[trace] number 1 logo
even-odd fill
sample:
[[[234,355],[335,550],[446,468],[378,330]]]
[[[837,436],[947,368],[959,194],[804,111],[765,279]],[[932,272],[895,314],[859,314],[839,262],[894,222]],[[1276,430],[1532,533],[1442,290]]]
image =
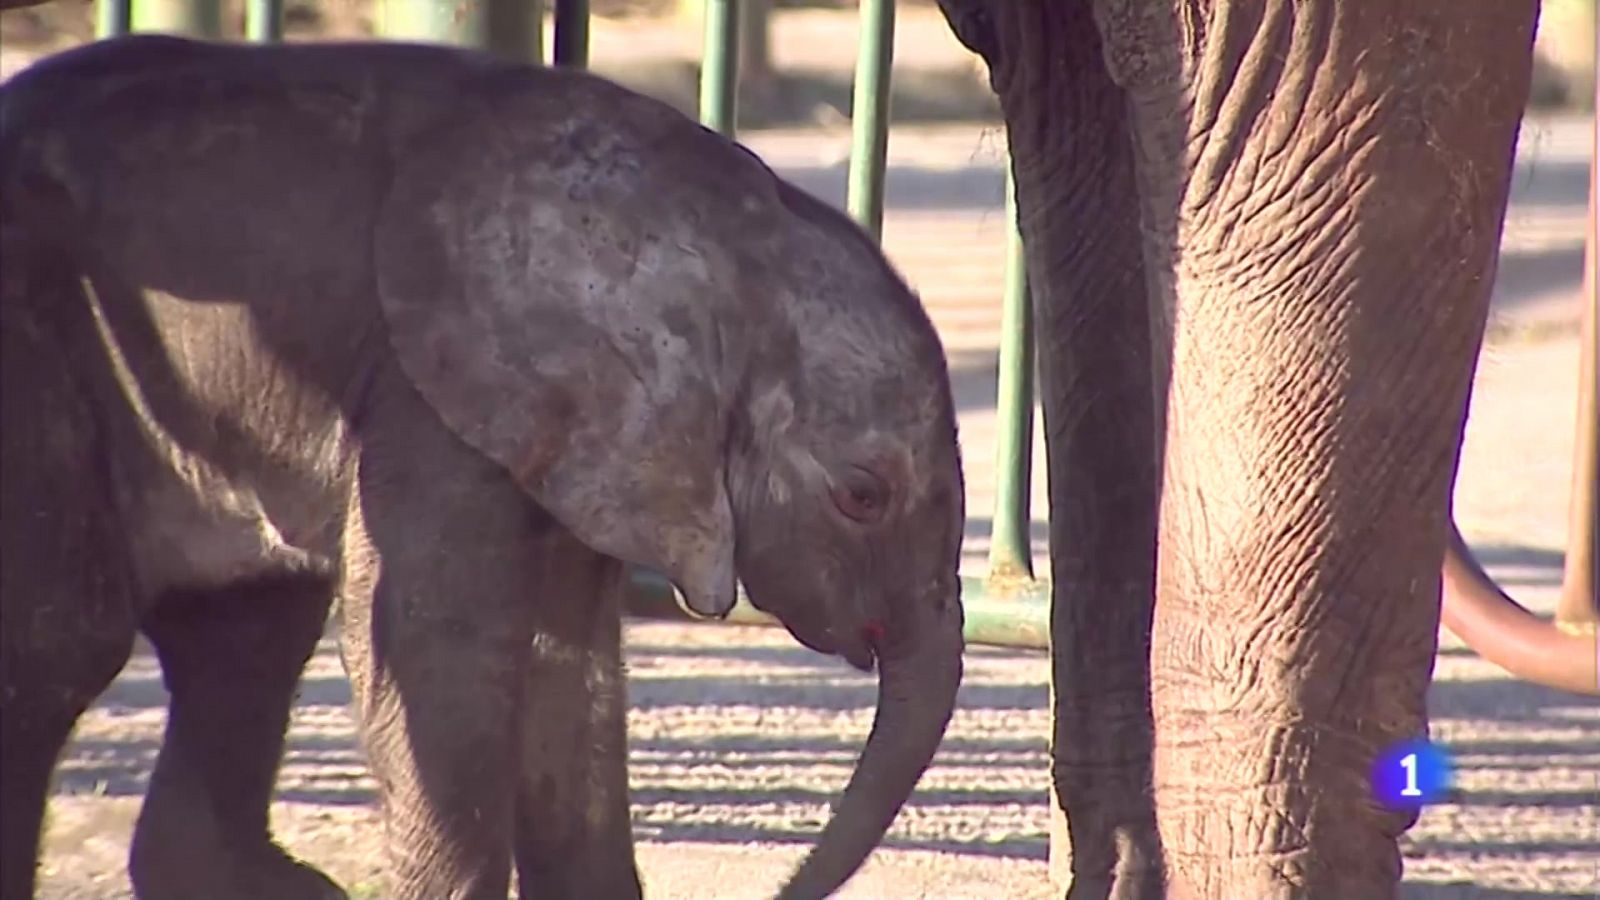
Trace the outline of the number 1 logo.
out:
[[[1419,797],[1423,795],[1417,784],[1417,753],[1411,752],[1401,758],[1400,763],[1405,772],[1405,785],[1399,792],[1402,797]]]
[[[1453,762],[1448,751],[1423,739],[1403,741],[1379,754],[1374,765],[1371,779],[1376,799],[1393,808],[1413,808],[1446,800],[1453,781]]]

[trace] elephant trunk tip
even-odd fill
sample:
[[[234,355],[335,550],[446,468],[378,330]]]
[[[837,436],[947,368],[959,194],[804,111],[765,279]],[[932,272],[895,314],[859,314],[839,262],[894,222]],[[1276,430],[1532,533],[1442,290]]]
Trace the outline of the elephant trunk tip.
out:
[[[1560,690],[1589,695],[1600,695],[1600,646],[1594,633],[1575,633],[1538,618],[1507,595],[1479,565],[1454,525],[1444,559],[1441,622],[1479,655],[1523,680]]]
[[[921,623],[910,643],[885,642],[882,635],[871,643],[882,652],[878,660],[879,682],[877,715],[857,766],[818,842],[777,895],[781,900],[812,900],[830,895],[854,875],[883,838],[933,758],[952,716],[963,670],[962,618],[957,604],[955,614],[936,617],[939,621]]]

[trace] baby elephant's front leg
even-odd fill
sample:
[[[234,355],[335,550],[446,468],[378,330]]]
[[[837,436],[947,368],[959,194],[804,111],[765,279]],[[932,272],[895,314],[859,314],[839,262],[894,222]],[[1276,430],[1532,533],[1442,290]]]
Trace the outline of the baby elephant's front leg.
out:
[[[621,655],[621,596],[625,574],[623,563],[590,551],[573,536],[558,529],[541,542],[542,576],[536,595],[536,634],[521,708],[523,763],[517,802],[514,854],[521,898],[602,898],[622,900],[641,897],[641,886],[635,865],[628,786],[626,731],[627,701]]]
[[[343,608],[343,645],[369,760],[380,786],[391,867],[391,898],[506,898],[509,888],[514,809],[520,762],[519,705],[533,640],[532,592],[539,579],[538,539],[553,526],[498,469],[456,441],[425,410],[416,410],[392,431],[373,421],[363,445],[358,488],[352,503]]]

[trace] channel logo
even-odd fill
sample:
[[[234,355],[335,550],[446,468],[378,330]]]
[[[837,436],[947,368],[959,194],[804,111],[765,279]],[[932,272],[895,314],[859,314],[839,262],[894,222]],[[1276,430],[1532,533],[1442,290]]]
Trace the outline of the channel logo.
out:
[[[1454,765],[1449,751],[1424,739],[1413,739],[1398,743],[1379,754],[1374,764],[1371,781],[1376,799],[1390,808],[1411,809],[1447,800],[1453,783]]]

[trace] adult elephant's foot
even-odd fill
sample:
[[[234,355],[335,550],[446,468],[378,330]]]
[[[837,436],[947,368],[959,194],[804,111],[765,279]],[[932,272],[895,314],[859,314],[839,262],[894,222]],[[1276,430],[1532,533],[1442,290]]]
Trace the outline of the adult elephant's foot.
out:
[[[1066,900],[1145,900],[1162,897],[1163,881],[1159,866],[1128,869],[1121,869],[1109,876],[1076,875],[1071,878],[1065,896]]]
[[[1068,900],[1141,900],[1162,897],[1164,880],[1162,852],[1149,786],[1149,757],[1145,756],[1117,764],[1067,766],[1058,761],[1053,772],[1051,880]],[[1057,755],[1066,749],[1057,745]]]
[[[1100,829],[1101,842],[1074,842],[1081,851],[1072,857],[1071,872],[1053,876],[1056,883],[1064,887],[1066,900],[1144,900],[1163,896],[1164,874],[1155,824],[1152,818],[1148,823]],[[1091,848],[1097,843],[1106,848],[1097,854]]]
[[[1166,877],[1160,842],[1154,819],[1136,826],[1126,826],[1116,830],[1118,857],[1106,895],[1110,900],[1152,900],[1163,896]]]
[[[1396,841],[1416,820],[1416,810],[1384,807],[1368,787],[1369,763],[1376,749],[1394,744],[1384,732],[1350,720],[1294,721],[1288,709],[1271,716],[1237,714],[1203,700],[1179,716],[1162,719],[1163,730],[1186,736],[1157,749],[1157,789],[1161,798],[1161,832],[1167,872],[1166,900],[1249,898],[1256,900],[1393,897],[1404,867]],[[1401,730],[1415,729],[1409,720]]]

